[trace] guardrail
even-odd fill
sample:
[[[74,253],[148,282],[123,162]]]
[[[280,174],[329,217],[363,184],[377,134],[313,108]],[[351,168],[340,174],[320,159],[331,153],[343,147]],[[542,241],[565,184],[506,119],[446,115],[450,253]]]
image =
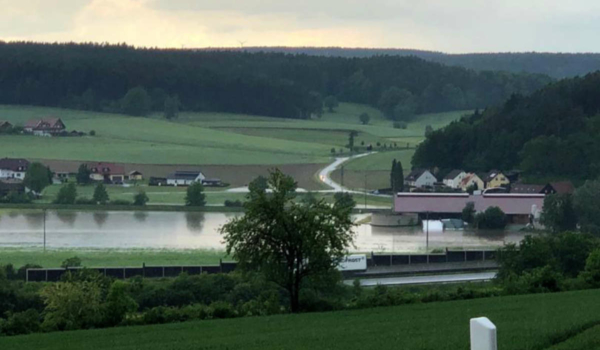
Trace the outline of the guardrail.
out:
[[[497,260],[496,259],[498,252],[491,250],[480,250],[474,251],[467,250],[463,251],[446,251],[445,253],[423,254],[380,254],[372,252],[371,257],[367,262],[369,267],[376,266],[396,266],[401,265],[424,264],[450,263],[469,262]]]

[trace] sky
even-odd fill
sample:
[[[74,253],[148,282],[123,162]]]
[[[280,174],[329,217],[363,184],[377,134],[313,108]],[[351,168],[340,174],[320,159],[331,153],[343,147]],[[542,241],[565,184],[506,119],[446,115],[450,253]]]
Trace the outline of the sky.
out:
[[[87,42],[125,43],[136,46],[180,48],[219,47],[254,46],[326,46],[423,49],[453,53],[470,52],[511,52],[534,51],[557,52],[600,52],[600,41],[596,38],[600,29],[600,1],[593,0],[311,0],[7,0],[0,0],[0,41]]]

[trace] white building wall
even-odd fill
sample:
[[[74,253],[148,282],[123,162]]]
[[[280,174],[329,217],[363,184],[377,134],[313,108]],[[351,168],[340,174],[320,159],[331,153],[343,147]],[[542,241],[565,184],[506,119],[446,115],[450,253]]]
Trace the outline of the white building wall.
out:
[[[432,186],[433,186],[436,181],[437,183],[437,179],[428,171],[425,171],[415,182],[415,187]]]

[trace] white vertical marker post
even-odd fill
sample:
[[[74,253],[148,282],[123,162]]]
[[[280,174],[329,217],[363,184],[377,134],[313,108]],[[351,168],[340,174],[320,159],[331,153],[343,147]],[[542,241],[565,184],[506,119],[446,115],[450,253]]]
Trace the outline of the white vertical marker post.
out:
[[[474,318],[470,320],[470,332],[471,350],[497,350],[497,340],[496,327],[488,318],[484,317]]]

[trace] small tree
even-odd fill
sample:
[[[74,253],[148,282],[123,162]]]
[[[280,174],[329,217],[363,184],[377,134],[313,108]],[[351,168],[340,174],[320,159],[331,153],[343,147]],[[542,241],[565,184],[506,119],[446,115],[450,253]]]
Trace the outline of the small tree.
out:
[[[149,200],[149,198],[145,192],[146,191],[141,190],[134,196],[134,200],[133,204],[136,206],[145,206],[146,204]]]
[[[297,185],[293,179],[276,170],[269,175],[269,186],[274,190],[272,194],[267,195],[266,191],[251,192],[245,206],[245,215],[231,220],[221,228],[226,242],[227,253],[237,260],[241,269],[261,272],[270,280],[285,288],[289,294],[291,312],[298,312],[300,308],[300,291],[307,279],[323,277],[331,274],[353,241],[351,208],[337,203],[332,206],[322,200],[308,205],[294,202]]]
[[[462,220],[470,224],[474,222],[475,218],[475,212],[476,214],[474,203],[472,202],[468,202],[465,206],[462,211]]]
[[[101,183],[98,183],[94,191],[93,198],[93,199],[95,203],[106,204],[109,200],[109,196],[105,186]]]
[[[348,143],[348,147],[351,153],[353,152],[354,148],[354,143],[355,137],[359,134],[354,130],[353,130],[349,132]]]
[[[368,113],[364,112],[359,117],[359,121],[360,119],[361,124],[365,125],[369,124],[370,120],[370,117]]]
[[[324,102],[324,105],[329,109],[327,110],[331,113],[335,112],[334,108],[337,108],[339,105],[339,103],[336,97],[331,95],[325,98],[323,102]]]
[[[507,223],[507,219],[505,213],[498,207],[489,207],[484,212],[480,213],[475,216],[475,221],[477,228],[482,229],[491,229],[493,230],[498,229],[504,229]]]
[[[356,203],[351,194],[346,192],[336,192],[334,195],[335,205],[339,206],[340,207],[353,209],[356,205]]]
[[[24,180],[24,185],[31,190],[37,193],[41,193],[44,189],[52,183],[52,178],[51,171],[47,167],[40,163],[34,161],[29,167],[26,172]]]
[[[55,204],[61,204],[65,205],[74,204],[76,200],[77,195],[77,191],[76,186],[74,183],[70,183],[62,186],[57,195],[55,200],[54,201]]]
[[[206,203],[205,199],[204,188],[202,184],[197,182],[188,187],[185,199],[186,206],[204,206]]]
[[[123,113],[134,116],[145,116],[150,112],[151,108],[151,99],[149,95],[143,87],[139,86],[129,90],[123,98],[121,102],[121,106]]]
[[[91,181],[91,177],[90,179],[91,172],[88,167],[87,164],[81,164],[78,169],[77,176],[76,174],[76,179],[77,183],[82,185],[89,184]]]
[[[80,258],[76,257],[71,257],[73,258],[69,258],[63,261],[61,265],[62,268],[75,267],[80,267],[82,262]]]
[[[433,129],[431,125],[427,125],[425,129],[425,137],[426,137],[430,136],[433,131]]]
[[[176,95],[172,97],[170,96],[165,99],[164,106],[164,117],[167,119],[174,119],[178,117],[180,104],[179,97]]]
[[[583,279],[592,286],[596,287],[600,286],[600,249],[597,249],[590,253],[586,261],[585,269],[582,275]]]
[[[252,180],[248,186],[249,192],[252,193],[261,192],[266,191],[269,187],[268,180],[265,176],[260,175],[253,180]]]
[[[390,185],[394,193],[398,192],[402,192],[404,189],[404,180],[403,169],[401,161],[397,161],[394,158],[392,165],[390,176]]]
[[[95,130],[91,130],[89,133],[90,136],[96,136],[96,131]]]

